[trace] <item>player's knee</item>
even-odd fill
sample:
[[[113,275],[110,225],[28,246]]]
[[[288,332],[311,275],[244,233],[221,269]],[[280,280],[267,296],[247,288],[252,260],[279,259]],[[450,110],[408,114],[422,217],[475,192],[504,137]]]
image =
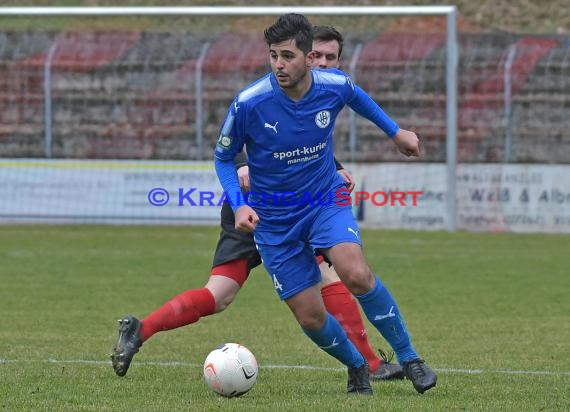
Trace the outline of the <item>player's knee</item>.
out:
[[[218,313],[224,311],[233,301],[237,293],[233,293],[229,291],[226,291],[225,293],[218,296],[215,296],[215,313]]]
[[[326,317],[324,311],[322,314],[312,313],[305,316],[301,316],[297,318],[299,324],[303,329],[308,330],[316,331],[321,329],[325,323]]]
[[[306,305],[292,305],[290,307],[293,313],[299,324],[303,329],[312,330],[319,330],[324,325],[326,318],[326,312],[323,310],[319,310],[318,306]]]
[[[374,277],[370,269],[365,265],[357,265],[359,266],[354,266],[347,270],[343,275],[342,279],[348,289],[353,293],[358,295],[365,293],[373,287],[374,283]]]
[[[215,313],[222,312],[232,303],[240,289],[240,285],[231,279],[221,276],[211,276],[205,287],[211,292],[215,302]]]
[[[321,278],[323,286],[334,283],[340,281],[339,277],[335,270],[326,263],[322,263],[324,264],[319,265],[319,267],[321,274]]]

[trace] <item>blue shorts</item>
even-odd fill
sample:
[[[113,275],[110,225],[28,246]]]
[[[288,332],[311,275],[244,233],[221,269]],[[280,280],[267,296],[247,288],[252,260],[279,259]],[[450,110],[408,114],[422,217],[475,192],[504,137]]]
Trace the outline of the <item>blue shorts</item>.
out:
[[[255,241],[265,267],[281,300],[284,300],[320,282],[321,277],[314,253],[314,249],[327,249],[337,244],[347,242],[361,244],[359,230],[350,207],[333,204],[324,206],[311,208],[304,217],[295,223],[285,227],[274,227],[255,231]]]

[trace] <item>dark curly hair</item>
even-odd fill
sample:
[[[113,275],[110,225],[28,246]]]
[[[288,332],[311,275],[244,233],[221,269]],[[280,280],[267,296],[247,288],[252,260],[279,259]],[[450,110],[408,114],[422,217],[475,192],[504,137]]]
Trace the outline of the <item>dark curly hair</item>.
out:
[[[275,23],[264,30],[265,39],[268,46],[272,44],[279,43],[287,40],[294,39],[297,47],[306,54],[312,50],[313,34],[313,27],[309,21],[304,15],[293,13],[289,13],[279,17]]]

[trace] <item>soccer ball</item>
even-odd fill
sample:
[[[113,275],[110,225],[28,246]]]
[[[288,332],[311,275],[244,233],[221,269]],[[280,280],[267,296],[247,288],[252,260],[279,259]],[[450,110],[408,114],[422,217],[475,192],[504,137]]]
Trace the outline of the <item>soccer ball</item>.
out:
[[[240,396],[246,393],[253,387],[257,380],[258,372],[258,367],[256,359],[250,350],[240,344],[234,343],[226,343],[219,346],[209,353],[204,363],[203,372],[205,380],[209,387],[217,393],[226,397],[235,397]]]

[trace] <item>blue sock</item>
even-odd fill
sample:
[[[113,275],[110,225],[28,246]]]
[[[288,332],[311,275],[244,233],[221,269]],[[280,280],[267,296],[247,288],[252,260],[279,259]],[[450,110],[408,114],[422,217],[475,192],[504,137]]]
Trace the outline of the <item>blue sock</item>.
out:
[[[305,334],[322,349],[330,355],[337,359],[345,365],[349,367],[360,367],[364,362],[364,358],[348,338],[338,321],[331,315],[327,312],[327,318],[322,328],[317,331],[312,331],[302,328]]]
[[[355,296],[359,301],[364,312],[368,319],[382,335],[390,345],[394,351],[400,364],[419,358],[412,345],[409,336],[395,300],[384,286],[378,277],[376,277],[376,282],[373,288],[365,294],[359,296]]]

